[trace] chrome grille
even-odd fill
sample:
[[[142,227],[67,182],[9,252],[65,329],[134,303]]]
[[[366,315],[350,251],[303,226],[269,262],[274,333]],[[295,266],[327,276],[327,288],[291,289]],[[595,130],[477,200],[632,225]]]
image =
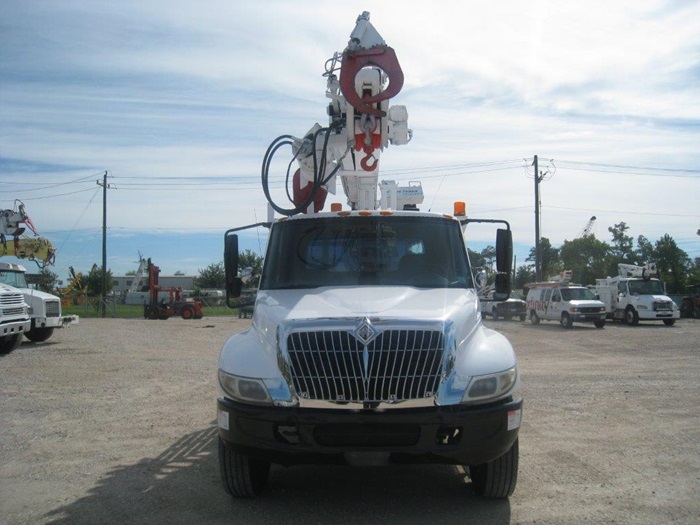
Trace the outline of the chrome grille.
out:
[[[1,311],[3,316],[14,316],[21,315],[25,314],[25,310],[22,306],[17,308],[2,308]]]
[[[60,314],[60,301],[56,300],[45,301],[46,317],[58,317]]]
[[[293,386],[302,398],[338,402],[394,402],[431,397],[435,395],[441,374],[444,341],[442,332],[433,330],[388,330],[381,332],[366,344],[361,343],[350,331],[324,331],[295,332],[288,335],[287,344]]]
[[[7,293],[0,295],[0,306],[6,306],[23,305],[24,301],[23,294],[18,292],[19,293]]]
[[[672,305],[670,301],[662,301],[660,302],[654,302],[653,305],[653,309],[656,311],[668,311],[672,310]]]
[[[601,311],[601,307],[582,307],[578,310],[582,313],[600,313]]]

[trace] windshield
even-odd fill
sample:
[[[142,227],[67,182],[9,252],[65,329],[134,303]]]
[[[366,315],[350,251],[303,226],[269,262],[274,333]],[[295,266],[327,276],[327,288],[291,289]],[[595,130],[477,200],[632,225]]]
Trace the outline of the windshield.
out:
[[[0,271],[0,282],[14,287],[21,288],[28,288],[24,273],[20,272],[8,271]]]
[[[658,280],[632,280],[628,282],[630,294],[641,295],[653,295],[651,294],[661,295],[665,294],[662,282]]]
[[[562,298],[564,301],[579,300],[595,300],[596,298],[592,291],[586,288],[562,288],[561,291]]]
[[[323,286],[398,285],[437,288],[462,288],[473,287],[459,223],[454,220],[421,216],[374,216],[370,217],[334,217],[311,220],[295,220],[276,224],[272,229],[260,289],[314,288]]]

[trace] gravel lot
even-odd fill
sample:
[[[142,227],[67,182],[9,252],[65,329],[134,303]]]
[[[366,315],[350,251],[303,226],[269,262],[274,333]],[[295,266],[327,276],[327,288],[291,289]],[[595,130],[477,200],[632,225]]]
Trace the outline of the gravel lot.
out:
[[[255,501],[233,501],[222,489],[218,472],[215,423],[215,383],[217,352],[229,335],[247,327],[251,321],[228,317],[186,321],[174,318],[166,321],[86,319],[41,344],[26,343],[0,360],[0,523],[168,523],[514,523],[562,524],[597,523],[662,524],[700,523],[700,320],[682,319],[672,328],[647,323],[634,328],[611,323],[602,330],[580,324],[568,331],[553,323],[486,322],[509,337],[519,354],[525,403],[518,488],[508,501],[487,501],[474,496],[462,470],[447,466],[406,466],[366,468],[307,466],[273,469],[266,492]]]

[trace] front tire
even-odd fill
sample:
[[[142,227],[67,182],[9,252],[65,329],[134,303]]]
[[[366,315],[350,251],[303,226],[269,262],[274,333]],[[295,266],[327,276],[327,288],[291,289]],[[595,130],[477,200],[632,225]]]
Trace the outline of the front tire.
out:
[[[0,339],[0,354],[8,353],[20,346],[22,339],[22,334],[13,334]]]
[[[49,339],[52,335],[54,331],[54,327],[34,327],[24,334],[27,338],[29,340],[33,342],[43,342]]]
[[[666,326],[673,326],[675,323],[675,319],[664,319],[663,322]]]
[[[540,323],[540,319],[535,310],[532,310],[530,313],[530,318],[531,324],[536,325],[537,325]]]
[[[236,498],[253,498],[261,492],[269,477],[270,466],[269,462],[256,459],[236,451],[227,445],[220,436],[218,440],[219,464],[222,481],[225,491]]]
[[[526,314],[520,314],[519,316],[519,320],[522,322],[526,321],[527,317]]]
[[[594,326],[597,328],[604,328],[606,323],[607,322],[603,319],[598,320],[594,321]]]
[[[633,326],[638,325],[639,321],[639,317],[637,312],[634,308],[630,306],[625,311],[625,321],[628,325]]]
[[[565,313],[563,313],[560,320],[561,326],[565,328],[569,329],[573,327],[573,320],[569,314]]]
[[[189,320],[193,319],[195,317],[195,313],[194,310],[191,306],[187,306],[182,309],[181,314],[182,319]]]
[[[510,448],[503,456],[484,464],[469,467],[470,475],[474,492],[479,495],[488,498],[506,498],[512,495],[515,489],[517,482],[519,455],[519,447],[517,439]]]

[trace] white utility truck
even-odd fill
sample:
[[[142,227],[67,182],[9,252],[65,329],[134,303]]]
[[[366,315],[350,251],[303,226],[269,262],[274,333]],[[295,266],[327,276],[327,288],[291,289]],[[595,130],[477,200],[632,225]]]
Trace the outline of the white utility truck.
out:
[[[651,263],[642,266],[623,264],[618,265],[619,276],[596,279],[595,292],[605,305],[608,318],[623,321],[630,325],[637,325],[640,321],[663,321],[664,325],[672,326],[680,316],[680,310],[673,300],[666,295],[664,283],[657,278],[658,272],[655,264]]]
[[[524,285],[528,288],[527,303],[527,312],[532,324],[537,325],[542,320],[558,321],[564,328],[572,328],[574,322],[592,322],[596,328],[604,328],[606,320],[605,305],[587,288],[581,285],[571,283],[572,272],[567,270],[547,281],[530,283]]]
[[[7,285],[0,283],[0,354],[6,353],[12,351],[20,345],[22,340],[22,335],[28,332],[31,326],[31,321],[29,315],[29,308],[25,301],[22,293],[17,289]]]
[[[19,264],[0,262],[0,283],[14,287],[23,295],[24,301],[29,307],[31,321],[29,329],[24,332],[25,337],[33,342],[43,342],[50,338],[56,328],[63,328],[79,322],[79,317],[75,315],[62,315],[62,311],[60,298],[54,295],[34,289],[29,287],[25,276],[26,268]]]
[[[504,300],[509,295],[512,252],[512,235],[506,221],[466,219],[462,202],[453,215],[421,212],[422,188],[414,183],[405,188],[383,180],[381,200],[376,201],[378,153],[389,139],[394,144],[407,143],[406,110],[392,111],[379,81],[388,70],[392,88],[401,87],[398,61],[362,13],[342,59],[339,88],[332,64],[327,72],[331,123],[326,129],[318,127],[303,139],[288,139],[301,166],[296,175],[294,196],[294,209],[284,210],[272,202],[266,186],[268,155],[263,166],[263,184],[270,206],[287,217],[250,226],[269,226],[269,238],[250,328],[232,336],[223,346],[218,360],[218,398],[219,462],[224,489],[235,497],[254,497],[267,482],[271,464],[336,463],[355,465],[381,465],[393,462],[422,462],[467,465],[475,492],[487,497],[506,498],[515,490],[518,467],[518,438],[523,402],[519,392],[520,381],[515,352],[506,337],[483,326],[474,275],[466,251],[464,231],[470,222],[503,223],[497,234],[497,290]],[[239,274],[238,232],[245,227],[226,231],[224,256],[229,306],[241,295],[244,273]],[[350,209],[335,203],[324,213],[322,196],[335,175],[340,176]],[[356,165],[353,152],[362,150],[366,156]],[[392,116],[403,119],[396,128]]]

